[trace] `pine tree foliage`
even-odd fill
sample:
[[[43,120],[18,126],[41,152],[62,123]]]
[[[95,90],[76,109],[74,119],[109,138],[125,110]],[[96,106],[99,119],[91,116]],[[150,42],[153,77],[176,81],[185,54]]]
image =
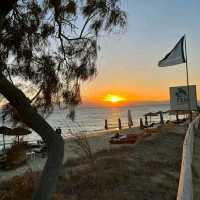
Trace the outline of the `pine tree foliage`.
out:
[[[118,28],[124,28],[126,25],[126,13],[120,9],[120,0],[20,0],[16,1],[12,0],[1,2],[3,11],[7,7],[12,6],[11,10],[4,20],[0,34],[0,71],[11,81],[13,81],[13,77],[17,77],[17,80],[28,82],[35,88],[35,93],[30,101],[35,107],[42,109],[42,111],[51,111],[55,103],[60,104],[60,101],[64,101],[68,105],[76,105],[81,101],[80,92],[81,83],[91,78],[96,75],[96,62],[98,50],[98,37],[101,32],[110,32]]]

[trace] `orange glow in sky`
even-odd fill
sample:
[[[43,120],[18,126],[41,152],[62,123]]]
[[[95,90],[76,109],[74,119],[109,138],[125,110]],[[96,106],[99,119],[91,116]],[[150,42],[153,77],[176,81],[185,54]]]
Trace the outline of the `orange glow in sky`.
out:
[[[126,98],[122,97],[117,95],[107,94],[104,98],[103,100],[107,102],[116,103],[121,102],[126,100]]]
[[[174,46],[182,36],[182,32],[186,33],[187,37],[187,41],[190,45],[189,52],[190,65],[189,70],[189,79],[191,85],[197,85],[197,91],[198,99],[200,99],[200,81],[199,77],[200,69],[199,65],[200,59],[198,54],[200,39],[199,35],[200,29],[198,25],[200,18],[198,10],[199,2],[193,0],[184,2],[183,7],[187,8],[188,14],[184,24],[181,16],[185,15],[185,10],[177,4],[173,7],[169,5],[168,1],[136,1],[128,0],[122,3],[128,15],[128,25],[125,34],[117,34],[105,35],[100,40],[101,50],[98,55],[97,66],[98,73],[97,77],[90,82],[85,83],[81,90],[84,103],[93,103],[99,105],[113,106],[130,105],[134,105],[134,103],[159,102],[169,102],[170,97],[169,92],[169,87],[181,86],[186,85],[185,64],[181,64],[173,67],[158,67],[158,63]],[[165,20],[173,22],[169,24],[163,23]],[[169,29],[174,31],[169,31]]]

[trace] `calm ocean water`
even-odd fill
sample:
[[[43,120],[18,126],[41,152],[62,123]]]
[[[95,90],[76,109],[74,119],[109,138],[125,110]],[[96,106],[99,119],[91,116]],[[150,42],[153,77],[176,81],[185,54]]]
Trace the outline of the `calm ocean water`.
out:
[[[94,107],[80,106],[76,108],[76,115],[74,123],[67,116],[67,111],[55,109],[53,113],[46,119],[53,128],[55,129],[59,127],[62,129],[62,134],[65,138],[70,136],[69,132],[85,132],[90,133],[104,130],[104,122],[107,118],[109,128],[116,128],[117,126],[118,118],[120,118],[122,123],[122,128],[127,126],[128,121],[127,116],[128,109],[131,110],[132,117],[133,121],[133,126],[139,126],[139,120],[145,113],[150,112],[156,112],[160,110],[165,111],[169,110],[169,104],[155,104],[153,105],[141,105],[121,107]],[[34,131],[31,135],[24,136],[23,140],[34,141],[41,139]],[[16,138],[6,136],[6,142],[11,142]],[[152,121],[159,122],[159,117],[152,117]],[[170,119],[170,116],[166,115],[164,116],[165,120]],[[0,144],[2,144],[2,136],[0,133]],[[9,128],[9,123],[8,126]]]

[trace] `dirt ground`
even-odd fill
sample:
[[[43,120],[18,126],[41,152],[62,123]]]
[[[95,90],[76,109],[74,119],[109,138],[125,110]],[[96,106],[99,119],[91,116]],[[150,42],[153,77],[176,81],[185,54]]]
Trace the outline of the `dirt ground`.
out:
[[[53,199],[58,200],[111,200],[162,200],[171,200],[176,199],[181,161],[182,149],[182,145],[185,134],[185,127],[173,127],[170,129],[160,131],[163,132],[144,139],[142,139],[137,143],[133,145],[112,145],[108,148],[94,153],[91,157],[85,158],[78,158],[67,159],[59,178],[57,189]],[[10,181],[0,186],[0,200],[3,195],[11,193],[14,194],[14,199],[7,196],[4,200],[12,199],[16,200],[20,199],[25,200],[31,199],[31,191],[34,191],[34,184],[30,187],[28,187],[28,193],[25,186],[25,191],[22,190],[19,183],[27,181],[18,181],[17,184],[21,191],[14,191],[13,186],[14,182]],[[30,177],[25,174],[24,179],[29,179],[28,182],[35,183],[37,184],[36,175]]]
[[[95,175],[92,171],[85,173],[85,169],[83,169],[83,163],[76,163],[76,169],[66,163],[65,168],[65,175],[64,182],[70,183],[66,185],[67,191],[60,191],[63,195],[63,199],[95,199],[136,200],[147,200],[151,199],[158,200],[169,200],[176,199],[178,184],[181,161],[182,145],[184,138],[184,134],[170,133],[160,134],[151,138],[139,142],[138,144],[134,145],[123,146],[117,149],[111,149],[108,151],[102,151],[95,154],[95,163],[97,167]],[[63,182],[61,181],[58,188],[62,188]],[[70,190],[75,192],[71,193],[70,194]],[[78,178],[75,182],[74,178]],[[95,194],[95,189],[97,189]]]

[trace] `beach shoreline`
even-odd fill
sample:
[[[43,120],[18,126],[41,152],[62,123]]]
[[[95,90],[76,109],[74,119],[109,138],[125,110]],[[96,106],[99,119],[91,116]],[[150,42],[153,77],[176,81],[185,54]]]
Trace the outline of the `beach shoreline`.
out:
[[[108,130],[100,132],[92,132],[88,134],[84,134],[90,145],[93,154],[94,153],[95,153],[102,150],[110,150],[110,148],[114,148],[112,147],[114,146],[109,143],[110,137],[114,135],[116,133],[124,134],[131,133],[136,133],[141,134],[143,131],[138,128],[140,127],[134,127],[132,128],[128,128],[120,130]],[[28,170],[34,171],[38,171],[42,170],[45,164],[46,160],[46,156],[42,157],[40,154],[36,154],[33,158],[29,158],[25,164],[21,166],[16,169],[10,170],[1,170],[0,168],[0,182],[4,180],[7,180],[17,175],[21,175]],[[71,137],[64,139],[64,157],[63,162],[64,164],[67,160],[72,159],[78,158],[79,154],[78,155],[74,148],[75,143],[74,142],[75,138]],[[118,146],[120,145],[114,145],[116,146],[114,147]]]
[[[138,127],[132,127],[134,128],[130,128],[119,130],[113,130],[103,131],[100,133],[92,133],[85,135],[90,146],[92,153],[95,153],[102,150],[106,150],[108,151],[111,149],[121,147],[124,145],[109,144],[110,137],[117,133],[124,134],[128,134],[132,133],[140,135],[145,132]],[[28,170],[34,171],[38,171],[42,170],[46,161],[46,157],[42,157],[40,154],[36,154],[33,159],[29,158],[27,162],[22,166],[16,169],[7,171],[3,170],[0,170],[0,181],[7,180],[17,175],[21,175]],[[63,141],[65,142],[64,149],[64,157],[63,162],[64,164],[67,160],[74,159],[78,158],[80,155],[76,150],[76,145],[73,138],[68,138]],[[156,135],[160,133],[154,133],[152,137],[156,136]],[[125,146],[127,146],[126,143]]]

